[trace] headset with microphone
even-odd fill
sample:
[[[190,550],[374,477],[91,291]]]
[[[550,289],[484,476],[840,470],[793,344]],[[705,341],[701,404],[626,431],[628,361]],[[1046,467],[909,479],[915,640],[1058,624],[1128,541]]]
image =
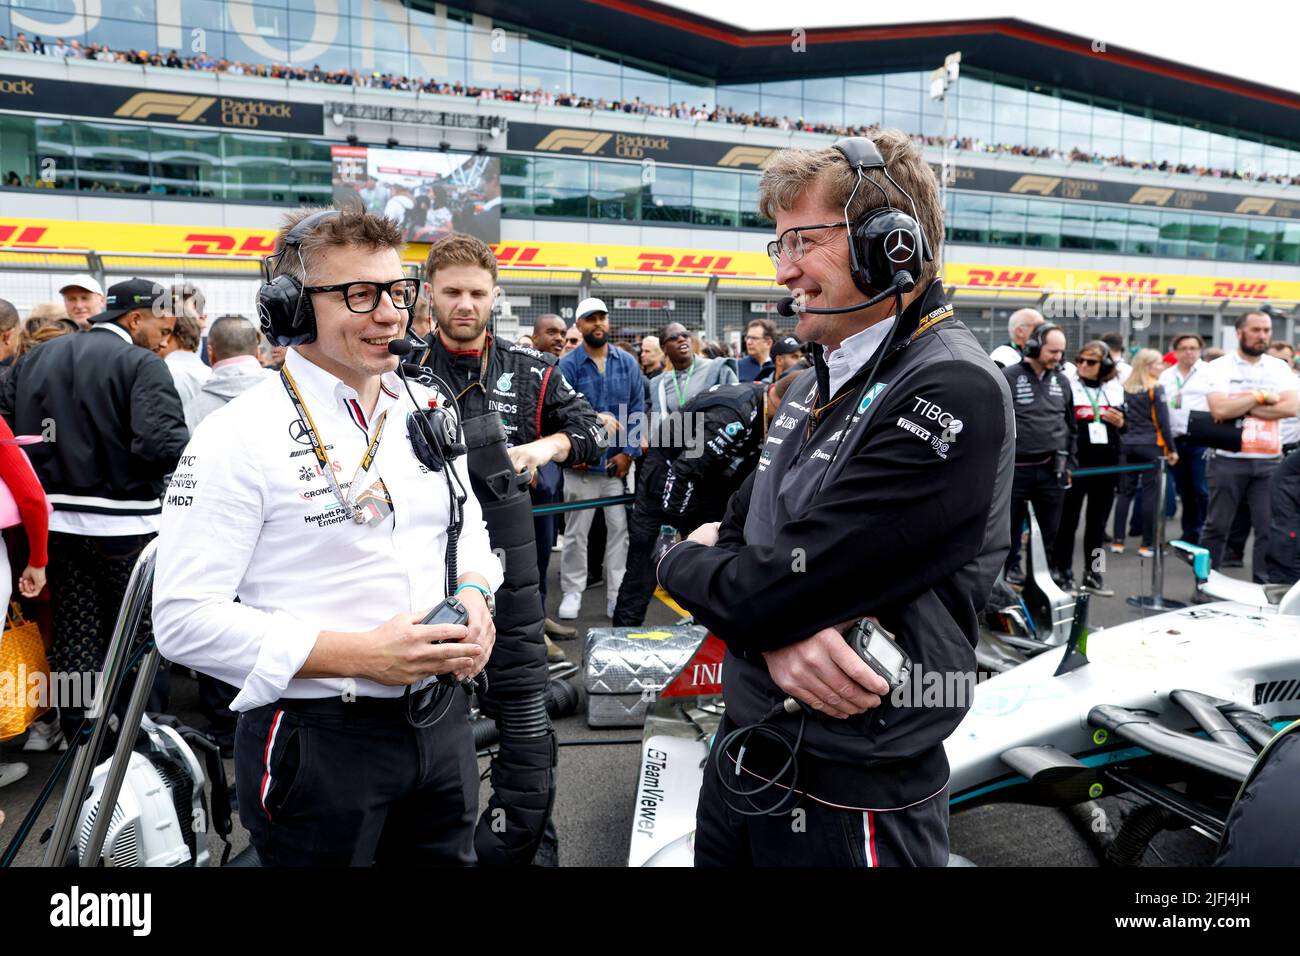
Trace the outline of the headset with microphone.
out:
[[[857,288],[871,298],[849,306],[833,308],[815,308],[798,305],[793,296],[778,300],[777,312],[789,318],[801,312],[812,314],[844,314],[872,306],[893,296],[900,297],[914,288],[925,263],[933,260],[933,252],[918,218],[914,198],[892,178],[877,145],[868,137],[846,137],[838,140],[833,146],[857,173],[857,181],[844,208],[844,221],[848,234],[850,274]],[[868,210],[851,222],[848,218],[848,210],[864,180],[880,192],[884,205]],[[865,172],[877,168],[911,206],[911,214],[893,207],[884,188]]]
[[[452,460],[467,453],[466,445],[459,441],[459,422],[456,414],[446,405],[434,404],[422,409],[409,387],[406,358],[413,350],[411,342],[405,339],[397,339],[388,343],[388,351],[399,358],[398,373],[414,406],[414,410],[407,420],[408,437],[418,460],[432,471],[441,471]],[[445,383],[437,379],[448,396],[455,394]],[[424,371],[417,366],[411,366],[411,372]]]
[[[262,331],[274,345],[286,347],[314,342],[317,336],[317,323],[310,294],[304,294],[306,279],[306,268],[301,249],[304,238],[320,223],[339,215],[339,210],[327,209],[306,216],[289,230],[283,239],[280,250],[262,259],[263,282],[257,294],[257,311]],[[272,276],[272,272],[281,258],[292,250],[297,257],[301,278],[288,273]],[[414,321],[414,303],[407,309],[409,330]]]
[[[1044,346],[1046,335],[1053,331],[1063,331],[1060,326],[1050,323],[1042,323],[1034,329],[1026,341],[1023,354],[1025,358],[1038,359]],[[1108,350],[1105,358],[1110,358]],[[1113,358],[1111,362],[1113,368]]]

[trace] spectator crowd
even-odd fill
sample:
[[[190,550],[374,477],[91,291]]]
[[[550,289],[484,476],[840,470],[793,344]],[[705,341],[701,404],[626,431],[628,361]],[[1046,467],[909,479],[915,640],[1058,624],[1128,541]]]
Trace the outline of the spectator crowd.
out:
[[[1157,543],[1160,461],[1166,464],[1165,519],[1174,519],[1181,504],[1181,530],[1164,535],[1206,549],[1212,569],[1243,568],[1251,538],[1249,568],[1255,583],[1291,584],[1300,578],[1296,523],[1283,518],[1297,513],[1295,471],[1300,465],[1300,385],[1291,344],[1273,338],[1276,311],[1265,305],[1235,319],[1236,346],[1225,354],[1192,332],[1175,336],[1167,353],[1144,347],[1131,353],[1118,332],[1071,347],[1063,330],[1032,309],[1018,310],[1008,320],[1009,340],[991,355],[1002,368],[1013,397],[1017,428],[1016,465],[1011,514],[1013,546],[1004,570],[1008,584],[1024,584],[1019,547],[1030,504],[1046,546],[1050,574],[1060,587],[1075,591],[1076,538],[1082,517],[1083,569],[1078,589],[1107,596],[1115,593],[1104,584],[1105,555],[1123,553],[1135,537],[1139,557],[1152,558]]]
[[[566,92],[558,93],[538,88],[510,88],[483,86],[375,71],[367,72],[346,69],[324,70],[318,64],[309,68],[276,63],[252,63],[213,57],[204,51],[185,58],[177,52],[115,51],[102,44],[67,42],[61,37],[51,43],[19,32],[13,40],[0,35],[0,49],[47,56],[210,72],[221,74],[412,92],[572,108],[600,112],[617,112],[699,122],[730,124],[842,136],[870,136],[881,128],[876,124],[861,126],[836,124],[736,110],[729,107],[676,103],[666,104],[643,101],[639,96],[631,99],[592,98]],[[1161,160],[1136,160],[1117,154],[1109,155],[1076,147],[1064,149],[985,141],[979,138],[949,136],[948,148],[960,151],[1021,156],[1222,179],[1300,186],[1300,176],[1213,167]],[[913,142],[932,147],[943,147],[944,137],[912,132]],[[6,185],[16,186],[23,183],[6,180]]]

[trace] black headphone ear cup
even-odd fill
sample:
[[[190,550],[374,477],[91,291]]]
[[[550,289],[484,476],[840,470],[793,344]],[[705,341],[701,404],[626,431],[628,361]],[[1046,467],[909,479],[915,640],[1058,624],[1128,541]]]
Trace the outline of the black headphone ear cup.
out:
[[[920,227],[911,216],[891,207],[881,207],[871,211],[852,226],[850,240],[855,247],[859,267],[852,272],[854,280],[860,291],[870,295],[879,294],[893,285],[898,274],[906,271],[914,281],[920,276],[924,263],[923,242]],[[910,286],[900,291],[910,291]]]
[[[257,305],[260,325],[267,337],[275,346],[286,346],[308,343],[316,339],[316,324],[310,298],[303,295],[301,284],[292,275],[282,274],[263,284],[258,292]]]

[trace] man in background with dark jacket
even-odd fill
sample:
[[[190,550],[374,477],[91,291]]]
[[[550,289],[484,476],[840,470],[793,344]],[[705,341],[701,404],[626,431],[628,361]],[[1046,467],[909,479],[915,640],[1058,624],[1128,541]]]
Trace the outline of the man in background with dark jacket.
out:
[[[1015,418],[1015,475],[1011,500],[1011,549],[1006,562],[1007,583],[1019,585],[1025,580],[1020,562],[1021,534],[1028,512],[1028,504],[1032,502],[1047,552],[1051,553],[1063,506],[1065,490],[1075,467],[1076,424],[1070,382],[1060,369],[1067,345],[1065,333],[1056,325],[1044,324],[1038,326],[1026,342],[1023,360],[1001,369],[1012,392]]]
[[[719,383],[688,399],[684,408],[659,417],[648,448],[643,455],[637,478],[635,506],[628,512],[629,542],[627,569],[614,610],[612,627],[639,627],[655,588],[653,557],[657,539],[664,527],[672,527],[685,536],[702,524],[722,518],[729,498],[755,468],[770,414],[766,400],[769,387],[764,383]]]
[[[189,436],[171,373],[155,351],[173,324],[168,295],[161,286],[137,277],[110,287],[103,312],[91,317],[91,331],[52,339],[23,356],[0,388],[0,412],[17,434],[43,434],[47,440],[27,451],[54,510],[50,517],[49,575],[55,634],[50,663],[54,672],[94,672],[102,669],[106,650],[135,560],[159,528],[165,477],[175,469]],[[60,717],[66,735],[79,726],[83,711],[65,708]],[[148,608],[141,627],[150,627]]]
[[[548,670],[543,607],[537,588],[536,543],[526,476],[548,463],[578,464],[593,461],[600,456],[605,436],[591,407],[561,375],[553,354],[495,340],[488,328],[493,300],[498,296],[498,262],[486,243],[468,234],[454,233],[429,246],[424,293],[429,297],[434,324],[425,347],[415,353],[419,367],[411,376],[451,390],[460,411],[472,493],[478,498],[493,549],[503,552],[504,582],[496,593],[496,643],[485,669],[489,687],[480,696],[480,707],[498,722],[499,746],[491,771],[493,794],[476,830],[475,849],[483,865],[530,864],[544,840],[554,797],[555,741],[544,706]]]

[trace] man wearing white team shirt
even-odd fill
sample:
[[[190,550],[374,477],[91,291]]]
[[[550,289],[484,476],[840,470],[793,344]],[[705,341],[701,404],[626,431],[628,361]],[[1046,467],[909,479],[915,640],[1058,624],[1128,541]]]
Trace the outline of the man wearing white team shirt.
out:
[[[1005,368],[1020,362],[1023,357],[1024,346],[1030,336],[1038,326],[1044,324],[1045,320],[1041,312],[1030,307],[1014,311],[1008,318],[1008,329],[1009,341],[995,348],[989,356],[1000,367]]]
[[[1192,544],[1199,543],[1208,508],[1208,489],[1206,473],[1208,460],[1207,448],[1192,443],[1188,433],[1190,412],[1195,411],[1208,411],[1207,397],[1210,380],[1207,363],[1201,359],[1203,341],[1199,335],[1188,333],[1176,337],[1171,345],[1178,362],[1163,372],[1158,379],[1167,401],[1178,460],[1173,470],[1176,487],[1183,506],[1181,539]]]
[[[1225,421],[1243,418],[1241,452],[1215,451],[1208,468],[1209,512],[1200,543],[1210,552],[1211,564],[1217,568],[1239,501],[1248,501],[1254,537],[1252,572],[1255,581],[1265,581],[1265,555],[1270,524],[1269,480],[1282,458],[1281,421],[1300,411],[1296,379],[1281,361],[1265,354],[1271,337],[1271,319],[1266,313],[1258,311],[1245,313],[1235,322],[1239,348],[1208,364],[1207,408],[1216,420]]]
[[[436,473],[422,462],[408,433],[408,417],[435,396],[414,384],[408,394],[386,346],[402,334],[419,282],[404,277],[396,224],[357,209],[292,215],[270,261],[275,275],[292,275],[309,298],[315,335],[289,349],[283,370],[209,415],[186,448],[165,499],[153,597],[158,648],[166,656],[240,688],[230,708],[240,713],[234,749],[241,818],[263,862],[269,865],[369,865],[373,863],[472,863],[478,770],[464,695],[456,686],[433,692],[433,676],[473,677],[484,667],[495,640],[489,601],[503,579],[461,458]],[[468,611],[468,626],[418,624],[446,595],[454,497],[464,499],[454,595]],[[285,235],[296,224],[298,234],[286,250]]]

